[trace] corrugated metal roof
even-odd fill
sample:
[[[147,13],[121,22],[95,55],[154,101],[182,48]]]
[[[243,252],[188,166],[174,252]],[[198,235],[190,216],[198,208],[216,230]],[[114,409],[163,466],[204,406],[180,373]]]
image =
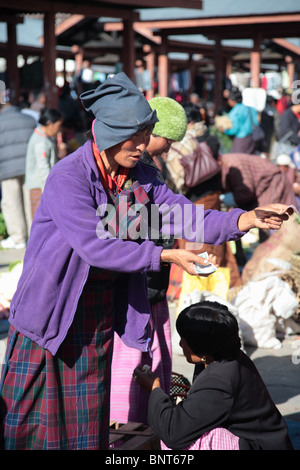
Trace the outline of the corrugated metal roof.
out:
[[[300,12],[300,0],[240,0],[203,0],[203,9],[201,10],[184,8],[165,8],[139,9],[140,17],[141,21],[153,21],[157,20],[202,18],[217,17],[240,16],[255,15],[289,13]]]

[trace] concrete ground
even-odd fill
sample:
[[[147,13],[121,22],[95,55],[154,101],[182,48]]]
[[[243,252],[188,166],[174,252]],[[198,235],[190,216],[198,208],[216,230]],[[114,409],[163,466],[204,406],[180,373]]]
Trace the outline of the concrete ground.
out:
[[[2,272],[6,272],[11,264],[16,262],[18,261],[22,261],[25,253],[25,248],[23,249],[1,249],[0,247],[0,273]]]

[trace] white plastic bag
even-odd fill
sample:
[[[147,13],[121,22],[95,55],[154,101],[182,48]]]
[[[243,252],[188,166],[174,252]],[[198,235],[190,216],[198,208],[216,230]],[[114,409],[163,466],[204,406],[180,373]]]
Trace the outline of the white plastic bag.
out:
[[[240,321],[240,325],[245,345],[251,345],[263,348],[281,348],[281,343],[276,336],[276,325],[278,318],[288,319],[297,311],[298,303],[296,296],[286,282],[275,276],[270,276],[258,281],[251,281],[246,284],[244,288],[240,290],[232,301],[233,305],[238,309]]]

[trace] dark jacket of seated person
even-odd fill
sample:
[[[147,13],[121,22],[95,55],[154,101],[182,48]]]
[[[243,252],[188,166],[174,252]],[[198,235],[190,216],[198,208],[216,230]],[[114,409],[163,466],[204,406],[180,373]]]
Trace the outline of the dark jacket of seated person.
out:
[[[181,312],[177,319],[176,326],[181,339],[180,344],[188,362],[196,364],[194,357],[204,357],[207,362],[205,367],[195,379],[186,398],[174,407],[169,397],[160,387],[152,387],[148,408],[148,422],[159,438],[171,449],[185,449],[205,433],[217,428],[224,428],[239,437],[239,450],[289,450],[293,449],[284,420],[271,398],[265,385],[253,362],[240,348],[237,321],[224,305],[214,302],[205,301],[192,305]],[[229,319],[233,326],[223,326]],[[191,355],[186,352],[183,339]],[[225,319],[218,320],[221,314]],[[235,352],[229,354],[230,349]]]

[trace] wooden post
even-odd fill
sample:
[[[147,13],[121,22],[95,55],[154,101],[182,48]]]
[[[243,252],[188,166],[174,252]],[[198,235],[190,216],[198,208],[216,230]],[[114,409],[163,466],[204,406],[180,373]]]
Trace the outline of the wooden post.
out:
[[[218,35],[215,39],[214,63],[215,65],[215,80],[214,97],[214,101],[215,109],[218,113],[220,108],[222,103],[222,76],[223,72],[222,61],[222,56],[221,41],[219,36]]]
[[[294,78],[295,74],[295,65],[291,56],[286,56],[285,58],[287,69],[289,80],[289,88],[292,89],[293,87]]]
[[[160,52],[158,58],[158,92],[161,97],[168,97],[169,93],[169,67],[168,58],[167,37],[162,35],[162,43],[160,47]]]
[[[12,22],[7,22],[7,31],[8,43],[7,45],[8,49],[8,53],[6,58],[7,62],[7,78],[8,82],[6,86],[10,91],[10,102],[15,105],[18,104],[20,91],[20,83],[19,70],[17,64],[17,46],[16,27],[16,23]]]
[[[72,52],[74,53],[75,57],[75,75],[78,76],[82,68],[83,62],[83,48],[77,45],[73,45],[72,48]]]
[[[44,89],[46,96],[46,106],[50,108],[58,108],[58,100],[56,82],[56,71],[55,67],[56,51],[55,23],[55,16],[53,6],[52,6],[50,11],[44,14],[44,58],[43,62],[44,82]]]
[[[152,85],[151,89],[146,91],[146,98],[149,100],[154,97],[154,90],[153,85],[155,77],[155,53],[151,47],[150,45],[146,44],[143,47],[143,51],[145,55],[144,57],[146,64],[146,68],[150,76],[151,83]]]
[[[189,54],[189,58],[188,65],[190,71],[190,75],[191,81],[189,90],[187,92],[187,99],[189,102],[189,98],[191,94],[194,90],[195,79],[196,73],[196,67],[195,62],[193,58],[193,54]]]
[[[261,48],[262,36],[263,35],[259,34],[255,37],[254,42],[253,49],[251,53],[250,64],[250,70],[251,76],[250,83],[251,87],[259,87],[260,85],[260,74],[261,52]]]
[[[226,78],[230,78],[229,77],[232,71],[232,60],[230,59],[226,59],[225,68],[225,74]]]
[[[135,48],[134,41],[135,35],[133,27],[133,20],[129,19],[130,20],[124,20],[123,23],[124,27],[123,32],[123,70],[130,79],[134,81],[135,56]]]

